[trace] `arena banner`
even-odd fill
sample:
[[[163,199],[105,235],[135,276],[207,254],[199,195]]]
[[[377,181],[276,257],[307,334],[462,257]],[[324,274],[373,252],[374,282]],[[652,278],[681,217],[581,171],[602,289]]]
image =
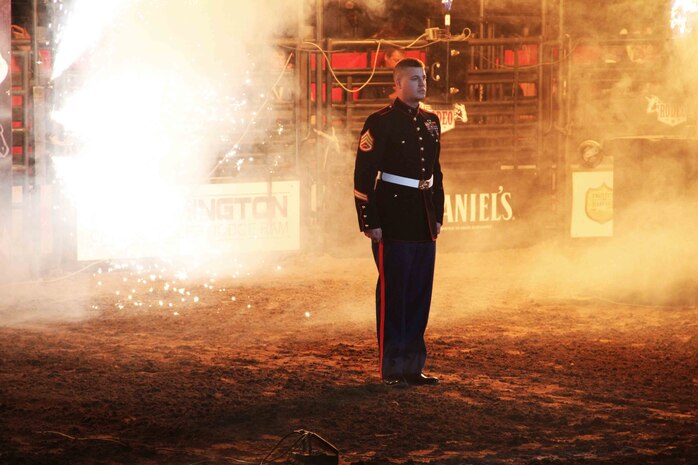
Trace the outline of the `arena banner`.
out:
[[[551,197],[542,180],[535,170],[506,170],[477,173],[465,173],[454,167],[444,166],[444,183],[445,195],[444,222],[440,242],[448,248],[466,249],[481,239],[489,244],[505,246],[532,239],[531,231],[544,230],[546,222],[553,210]]]
[[[571,237],[575,238],[594,237],[613,237],[614,202],[613,192],[613,171],[603,171],[578,171],[572,173],[572,206],[570,230]]]
[[[471,192],[463,189],[456,189],[450,190],[445,194],[444,217],[444,222],[446,230],[490,229],[515,219],[512,204],[512,192],[502,185],[493,186],[483,192],[482,189],[473,188]]]
[[[201,186],[196,191],[192,202],[192,212],[193,220],[190,231],[196,236],[203,237],[211,244],[223,252],[258,252],[294,251],[300,249],[300,181],[276,181],[271,182],[212,184]]]
[[[190,255],[216,255],[295,251],[300,249],[300,181],[288,181],[206,184],[188,190],[187,207],[181,219],[175,222],[175,230],[163,227],[161,232],[144,231],[143,237],[106,237],[100,226],[92,223],[90,213],[77,210],[77,257],[79,261]]]
[[[9,255],[9,245],[11,217],[12,181],[11,126],[12,113],[11,98],[11,0],[0,0],[0,256]]]

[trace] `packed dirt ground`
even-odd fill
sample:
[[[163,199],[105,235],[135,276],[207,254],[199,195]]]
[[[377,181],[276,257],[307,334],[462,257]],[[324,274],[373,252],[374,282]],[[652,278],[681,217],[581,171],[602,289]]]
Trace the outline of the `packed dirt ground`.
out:
[[[376,272],[370,257],[301,256],[249,266],[239,263],[235,271],[181,275],[163,265],[116,267],[103,264],[58,280],[11,285],[0,289],[0,464],[207,464],[259,463],[285,434],[301,428],[320,434],[339,450],[341,464],[698,464],[698,313],[694,300],[660,301],[627,284],[613,289],[598,284],[612,279],[596,271],[597,282],[564,275],[584,258],[572,249],[553,253],[543,246],[524,249],[438,255],[434,298],[428,334],[428,371],[441,377],[441,386],[392,390],[379,384],[373,300]],[[612,269],[615,277],[632,276],[631,270]],[[288,441],[276,449],[283,464]]]

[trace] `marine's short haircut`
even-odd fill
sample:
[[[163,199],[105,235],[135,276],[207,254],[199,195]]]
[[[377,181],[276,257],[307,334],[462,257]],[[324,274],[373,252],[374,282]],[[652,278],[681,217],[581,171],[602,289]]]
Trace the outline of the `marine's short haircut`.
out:
[[[408,58],[403,59],[398,62],[393,71],[393,79],[396,80],[400,71],[410,68],[421,68],[425,71],[425,64],[421,60],[414,58]]]

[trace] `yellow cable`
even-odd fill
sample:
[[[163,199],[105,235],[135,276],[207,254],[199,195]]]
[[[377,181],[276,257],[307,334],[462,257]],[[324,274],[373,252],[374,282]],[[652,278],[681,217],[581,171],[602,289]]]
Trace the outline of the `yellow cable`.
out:
[[[378,55],[382,44],[384,43],[395,46],[398,46],[404,49],[421,49],[430,47],[438,43],[452,41],[464,41],[469,39],[473,32],[469,28],[465,28],[460,35],[444,39],[438,39],[421,46],[415,46],[415,44],[424,38],[427,34],[422,34],[406,46],[402,46],[396,43],[379,39],[375,54],[372,71],[368,79],[359,87],[355,89],[349,89],[340,81],[336,74],[326,51],[317,44],[309,41],[304,41],[303,44],[307,44],[317,49],[321,52],[334,79],[343,90],[352,93],[357,93],[367,86],[373,78],[377,67]],[[466,30],[468,31],[466,35]]]
[[[360,91],[368,85],[371,81],[375,73],[377,66],[378,56],[383,40],[378,40],[378,45],[376,49],[372,71],[369,77],[366,82],[362,84],[359,88],[354,89],[350,89],[345,86],[339,79],[336,74],[329,58],[325,50],[324,50],[318,45],[313,42],[307,41],[302,43],[311,45],[316,48],[321,52],[334,79],[340,86],[344,90],[351,93],[356,93]],[[320,64],[316,62],[316,66],[320,66]]]

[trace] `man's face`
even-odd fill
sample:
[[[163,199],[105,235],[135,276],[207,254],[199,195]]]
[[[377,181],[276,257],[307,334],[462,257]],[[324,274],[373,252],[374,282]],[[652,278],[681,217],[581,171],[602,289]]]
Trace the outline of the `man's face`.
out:
[[[400,99],[407,103],[412,103],[422,101],[426,96],[426,92],[427,88],[426,83],[426,77],[424,69],[420,67],[410,67],[398,71],[396,78],[396,88]]]
[[[399,61],[403,59],[405,57],[403,52],[396,50],[389,55],[386,54],[385,59],[385,66],[389,69],[394,69]]]

